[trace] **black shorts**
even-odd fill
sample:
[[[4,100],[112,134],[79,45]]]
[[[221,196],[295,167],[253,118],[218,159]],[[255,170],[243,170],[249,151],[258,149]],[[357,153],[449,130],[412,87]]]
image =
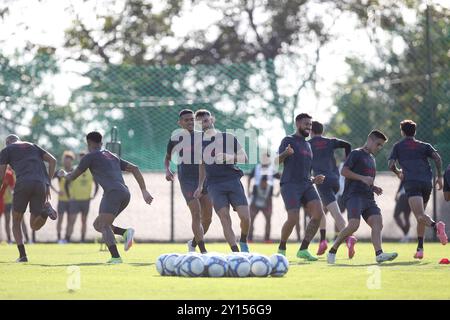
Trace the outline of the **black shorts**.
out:
[[[183,196],[184,197],[186,202],[188,203],[194,199],[194,194],[198,187],[198,180],[179,180],[180,185]],[[202,195],[206,195],[208,193],[207,190],[207,185],[205,184],[202,191]]]
[[[430,182],[414,181],[405,181],[404,184],[405,192],[408,198],[416,196],[421,196],[423,199],[423,203],[425,204],[429,201],[432,189],[432,183]]]
[[[116,216],[118,215],[128,206],[131,196],[129,191],[121,190],[111,190],[104,193],[100,204],[99,213],[105,213],[112,214]]]
[[[40,215],[43,210],[43,206],[46,200],[47,185],[45,183],[36,181],[27,181],[25,182],[21,182],[15,185],[13,197],[13,205],[14,211],[23,214],[26,210],[29,203],[30,207],[30,213],[34,215]]]
[[[72,214],[78,214],[80,211],[82,215],[87,215],[89,211],[90,205],[90,200],[71,200],[69,206],[69,213]]]
[[[348,220],[352,219],[356,219],[360,220],[361,215],[367,223],[369,216],[376,215],[381,215],[381,211],[374,199],[369,199],[363,196],[353,195],[346,199],[346,206],[347,210]]]
[[[323,183],[321,184],[316,185],[318,191],[322,202],[325,207],[331,203],[336,201],[336,195],[339,190],[339,180],[334,178],[330,178],[326,177]]]
[[[303,204],[304,208],[310,201],[319,200],[320,202],[320,198],[316,188],[313,184],[308,182],[309,183],[285,183],[281,185],[281,193],[285,206],[286,210],[296,209],[300,209]]]
[[[58,216],[62,216],[65,212],[70,213],[70,201],[63,201],[59,200],[57,206],[57,210]]]

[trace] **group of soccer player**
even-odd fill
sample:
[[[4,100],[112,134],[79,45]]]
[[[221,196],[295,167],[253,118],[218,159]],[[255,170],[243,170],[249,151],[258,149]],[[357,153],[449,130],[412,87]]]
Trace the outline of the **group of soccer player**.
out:
[[[274,163],[283,166],[280,182],[281,193],[287,213],[287,218],[282,228],[278,252],[286,256],[286,243],[299,219],[299,210],[303,206],[310,219],[296,257],[312,261],[319,260],[308,251],[311,242],[320,228],[321,239],[317,255],[323,255],[327,249],[324,208],[330,212],[336,223],[339,233],[327,255],[327,263],[334,264],[339,246],[345,241],[348,248],[348,258],[354,257],[356,240],[353,234],[359,229],[361,216],[371,228],[371,236],[377,262],[391,261],[397,257],[397,253],[385,253],[382,249],[382,216],[373,194],[381,195],[383,190],[375,185],[376,165],[374,156],[389,139],[379,130],[371,131],[364,146],[351,150],[351,144],[343,140],[323,137],[323,125],[304,112],[295,117],[296,132],[284,138],[281,142]],[[173,182],[174,174],[170,168],[171,161],[176,161],[181,190],[191,214],[193,237],[188,243],[189,251],[195,251],[197,246],[202,254],[207,252],[204,236],[211,224],[213,208],[219,218],[225,238],[233,252],[250,252],[247,240],[251,223],[251,216],[244,188],[240,180],[244,173],[236,164],[248,162],[247,154],[234,134],[215,129],[215,117],[206,109],[195,111],[185,109],[179,112],[178,124],[181,129],[174,132],[170,138],[165,159],[166,179]],[[114,221],[129,203],[131,195],[123,179],[122,170],[132,173],[140,188],[145,202],[151,205],[153,198],[148,191],[143,177],[138,167],[103,148],[102,135],[96,131],[86,134],[88,153],[82,157],[78,166],[74,169],[69,166],[56,172],[56,159],[51,153],[32,143],[23,141],[16,135],[9,135],[6,139],[6,147],[0,152],[0,181],[4,178],[8,165],[13,169],[17,177],[13,197],[13,232],[19,252],[18,262],[28,262],[22,235],[21,224],[28,204],[30,208],[30,225],[33,231],[41,229],[48,219],[57,220],[58,214],[50,205],[50,180],[54,177],[65,180],[64,184],[73,182],[89,169],[95,181],[102,187],[104,192],[93,228],[100,233],[111,254],[110,264],[123,263],[116,245],[115,235],[123,235],[125,252],[133,245],[134,229],[118,227]],[[424,213],[432,188],[432,172],[428,157],[434,160],[437,174],[436,185],[438,189],[444,188],[444,199],[450,201],[450,164],[443,178],[441,157],[431,145],[415,139],[416,124],[410,120],[404,120],[400,125],[404,138],[395,144],[389,158],[389,167],[403,182],[410,206],[417,220],[418,246],[414,258],[422,259],[425,227],[433,228],[442,244],[448,243],[444,223],[434,221]],[[339,148],[345,149],[346,159],[340,174],[345,177],[344,201],[348,216],[348,223],[344,219],[335,197],[339,187],[339,175],[333,150]],[[232,227],[230,207],[236,212],[240,220],[240,236],[238,242]],[[396,168],[397,161],[402,169]],[[196,124],[202,129],[196,131]]]

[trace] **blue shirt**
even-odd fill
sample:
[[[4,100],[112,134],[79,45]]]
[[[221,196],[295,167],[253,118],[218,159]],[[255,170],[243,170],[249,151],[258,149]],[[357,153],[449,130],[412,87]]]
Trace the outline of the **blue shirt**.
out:
[[[167,144],[167,154],[171,156],[173,152],[177,154],[177,163],[178,177],[180,181],[198,181],[199,171],[199,163],[201,159],[202,147],[202,132],[196,131],[190,132],[186,130],[176,131]]]
[[[295,134],[284,137],[279,147],[278,153],[280,154],[284,152],[289,143],[294,152],[295,153],[285,158],[283,164],[283,170],[280,181],[281,185],[285,183],[307,183],[312,184],[311,179],[311,174],[313,154],[309,143],[302,137]]]
[[[428,159],[432,157],[432,154],[437,151],[429,144],[412,138],[407,137],[394,144],[388,160],[397,160],[402,169],[405,181],[418,181],[431,183],[432,179],[432,171]]]
[[[92,175],[97,183],[100,184],[105,193],[112,190],[128,191],[123,178],[122,173],[130,163],[118,157],[114,154],[107,150],[96,150],[85,155],[80,162],[77,169],[84,173],[88,169],[90,169]]]
[[[443,191],[446,192],[450,192],[450,165],[449,165],[446,170],[444,174],[444,182]]]
[[[363,150],[361,147],[352,151],[345,162],[343,167],[348,167],[351,171],[357,174],[364,176],[369,176],[375,178],[376,174],[376,163],[375,159],[373,155]],[[373,188],[360,181],[346,178],[344,192],[343,196],[346,201],[350,196],[355,195],[363,196],[369,199],[374,199]]]
[[[235,179],[239,179],[243,176],[243,172],[236,164],[228,163],[216,163],[215,158],[216,153],[220,152],[230,154],[236,154],[238,150],[242,149],[241,145],[233,134],[229,133],[218,132],[215,136],[207,137],[203,136],[203,155],[202,160],[205,166],[206,176],[208,184],[218,183]]]
[[[346,148],[346,156],[348,156],[351,150],[351,145],[346,141],[334,138],[330,138],[319,136],[315,136],[309,140],[313,154],[312,168],[315,175],[319,175],[320,174],[324,175],[328,178],[332,178],[339,179],[339,173],[334,155],[334,150],[340,148]]]
[[[34,144],[27,142],[16,142],[5,147],[0,154],[0,164],[5,165],[9,164],[15,172],[17,184],[27,181],[35,181],[44,183],[49,185],[50,183],[43,157],[46,152],[45,150]]]

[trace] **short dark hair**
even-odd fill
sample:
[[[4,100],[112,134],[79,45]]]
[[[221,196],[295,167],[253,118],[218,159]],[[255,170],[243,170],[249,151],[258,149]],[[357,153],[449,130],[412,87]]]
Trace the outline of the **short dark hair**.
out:
[[[97,143],[101,143],[102,141],[102,136],[99,132],[95,131],[94,131],[87,134],[86,139],[87,141],[91,141]]]
[[[313,121],[312,124],[312,132],[315,134],[322,134],[324,130],[323,124],[317,121]]]
[[[194,114],[194,112],[192,110],[188,109],[184,109],[179,112],[179,116],[180,118],[184,115],[189,114]]]
[[[305,113],[301,113],[297,115],[295,119],[296,122],[301,120],[305,118],[312,119],[312,116],[308,115],[310,114]]]
[[[388,141],[388,137],[382,132],[379,130],[375,129],[370,132],[369,137],[374,137],[380,139],[382,139],[384,141]]]
[[[406,136],[414,136],[416,132],[416,124],[414,121],[406,119],[406,120],[401,121],[400,126],[401,130],[403,131]]]
[[[210,111],[209,111],[205,109],[200,109],[195,112],[195,118],[206,116],[211,116],[211,115]]]

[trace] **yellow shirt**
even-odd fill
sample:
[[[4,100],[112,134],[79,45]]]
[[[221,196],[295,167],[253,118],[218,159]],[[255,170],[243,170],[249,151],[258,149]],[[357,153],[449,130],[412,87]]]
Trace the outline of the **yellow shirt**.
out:
[[[94,182],[93,176],[89,170],[87,170],[81,175],[76,179],[70,183],[70,187],[69,189],[70,195],[72,200],[76,200],[81,201],[90,200],[92,191],[92,187]]]
[[[58,201],[69,201],[69,199],[66,193],[65,186],[66,179],[64,178],[58,178],[59,182],[59,192],[60,192],[64,193],[62,195],[60,194],[58,199],[60,200]],[[70,193],[70,188],[69,191]]]

